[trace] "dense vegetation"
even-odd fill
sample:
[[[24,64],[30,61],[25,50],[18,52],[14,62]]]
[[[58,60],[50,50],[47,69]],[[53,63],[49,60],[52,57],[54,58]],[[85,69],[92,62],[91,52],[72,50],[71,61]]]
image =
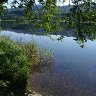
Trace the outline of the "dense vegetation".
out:
[[[0,37],[0,78],[1,78],[0,80],[3,80],[4,82],[8,81],[9,83],[7,84],[10,84],[10,88],[14,89],[14,87],[16,91],[18,91],[22,89],[24,91],[25,89],[24,88],[26,87],[28,76],[29,68],[29,64],[28,59],[23,49],[15,43],[8,39],[9,38]]]
[[[9,17],[9,19],[9,21],[11,17],[11,19],[15,19],[18,24],[23,25],[19,23],[22,22],[25,24],[30,24],[34,27],[44,29],[42,30],[47,31],[47,34],[52,34],[57,32],[57,30],[65,29],[66,28],[75,29],[76,35],[81,35],[79,36],[84,37],[83,35],[85,34],[89,36],[89,35],[94,34],[96,27],[96,19],[95,21],[96,15],[96,2],[93,0],[68,0],[73,3],[73,7],[71,7],[68,13],[64,12],[60,12],[60,11],[56,5],[56,0],[38,0],[41,5],[42,6],[38,8],[36,5],[35,0],[19,0],[19,2],[16,0],[14,0],[12,3],[11,7],[18,8],[24,8],[24,11],[23,16],[17,15],[12,13]],[[4,2],[2,3],[1,1],[1,12],[3,11],[5,7],[3,6]],[[5,19],[8,19],[6,17],[5,15]],[[2,1],[6,1],[8,0],[4,0]],[[77,38],[79,41],[78,37]],[[63,1],[62,3],[64,3]],[[62,24],[62,28],[61,26]],[[70,8],[70,5],[69,6]]]
[[[27,44],[22,44],[18,42],[19,43],[14,42],[11,40],[9,38],[0,36],[0,96],[24,96],[25,93],[28,92],[29,88],[28,87],[28,80],[29,76],[32,71],[40,68],[41,64],[49,64],[47,63],[52,61],[50,61],[51,59],[51,55],[47,52],[40,51],[39,47],[35,44],[37,43],[31,42]]]
[[[86,42],[86,41],[88,37],[91,41],[92,40],[96,39],[96,3],[91,0],[70,0],[72,1],[74,5],[73,6],[68,13],[65,13],[60,12],[59,13],[58,8],[56,5],[56,0],[49,0],[43,1],[45,0],[39,0],[39,1],[42,6],[38,10],[34,10],[35,2],[35,0],[18,0],[21,2],[19,2],[16,0],[14,0],[11,7],[17,8],[15,7],[24,8],[24,16],[22,16],[19,18],[18,18],[19,16],[13,16],[9,15],[9,18],[14,19],[15,17],[15,20],[19,19],[19,20],[15,22],[20,23],[22,20],[26,25],[26,23],[31,24],[37,28],[41,28],[46,31],[49,33],[47,34],[51,34],[61,29],[61,25],[63,25],[63,28],[68,28],[73,29],[75,30],[76,38],[75,40],[80,44],[81,44],[81,47],[85,47],[82,44],[82,43]],[[1,37],[0,38],[0,78],[2,82],[6,84],[8,84],[9,87],[18,91],[19,89],[23,89],[23,92],[26,88],[26,87],[28,76],[30,65],[31,64],[32,66],[32,64],[36,66],[40,63],[39,59],[41,59],[37,50],[39,49],[33,50],[33,45],[20,45],[15,43],[7,38]],[[3,4],[9,0],[0,0],[0,13],[1,15],[6,8]],[[35,51],[35,56],[36,57],[32,58],[34,53]],[[0,94],[4,94],[2,90]],[[7,19],[7,17],[3,18],[6,19]],[[61,13],[62,13],[62,17],[61,14]],[[62,39],[61,37],[60,39]],[[35,63],[34,61],[35,59]]]

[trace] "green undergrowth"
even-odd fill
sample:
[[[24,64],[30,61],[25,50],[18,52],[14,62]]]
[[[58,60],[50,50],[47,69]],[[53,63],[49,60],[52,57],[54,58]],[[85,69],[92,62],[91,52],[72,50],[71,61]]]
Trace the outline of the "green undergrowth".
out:
[[[0,36],[0,96],[24,96],[26,92],[27,89],[27,91],[29,90],[27,84],[28,86],[28,79],[31,72],[32,71],[36,68],[46,63],[47,64],[51,60],[52,56],[47,52],[41,52],[39,48],[36,43],[32,42],[25,44],[18,43],[14,42],[11,40],[9,38]]]

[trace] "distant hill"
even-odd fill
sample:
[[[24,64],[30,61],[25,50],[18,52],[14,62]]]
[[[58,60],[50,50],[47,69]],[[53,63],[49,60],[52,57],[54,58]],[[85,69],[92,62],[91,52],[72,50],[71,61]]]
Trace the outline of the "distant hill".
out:
[[[4,11],[4,16],[6,13],[6,15],[10,14],[14,15],[12,14],[24,16],[24,8],[10,8],[12,9],[8,9]]]
[[[10,8],[12,9],[8,9],[4,11],[4,15],[3,16],[9,15],[18,16],[24,16],[25,12],[24,11],[25,8]],[[58,6],[60,11],[65,12],[63,13],[67,13],[71,10],[69,9],[73,7],[71,4],[71,6],[67,5],[69,6]],[[38,5],[35,6],[34,5],[33,10],[37,10],[41,8],[41,5],[36,6]]]
[[[67,5],[65,6],[59,6],[59,10],[64,12],[65,13],[69,13],[70,9],[74,6],[72,5]]]
[[[10,16],[8,17],[13,16],[13,17],[20,16],[24,16],[25,14],[24,10],[25,11],[24,9],[26,8],[10,8],[12,9],[8,9],[4,11],[4,15],[3,16],[0,16],[0,19],[2,17],[2,19],[5,15],[5,17]],[[59,10],[60,11],[65,13],[69,13],[70,9],[73,8],[73,5],[66,5],[64,6],[58,6]],[[41,5],[37,5],[31,8],[34,10],[37,10],[41,8],[43,6]],[[91,5],[91,9],[95,9],[96,11],[96,3],[92,3]],[[85,10],[84,8],[83,10]],[[82,5],[82,4],[81,3],[81,5]]]

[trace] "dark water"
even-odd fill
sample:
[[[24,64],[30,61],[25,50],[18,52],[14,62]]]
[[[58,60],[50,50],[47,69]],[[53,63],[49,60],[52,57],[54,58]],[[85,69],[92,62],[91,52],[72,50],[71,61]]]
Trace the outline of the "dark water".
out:
[[[52,35],[53,40],[46,36],[39,36],[26,34],[22,33],[18,33],[7,31],[2,31],[0,34],[0,35],[4,35],[8,36],[13,40],[21,42],[29,42],[34,40],[41,48],[46,50],[46,49],[53,53],[54,53],[54,62],[51,66],[47,65],[39,71],[35,72],[30,77],[31,86],[32,90],[36,92],[41,94],[41,96],[96,96],[96,41],[93,42],[89,40],[85,43],[85,47],[83,48],[81,48],[77,42],[73,40],[75,38],[73,37],[65,37],[62,41],[58,41],[56,40],[59,36],[60,35],[54,36],[56,35]]]

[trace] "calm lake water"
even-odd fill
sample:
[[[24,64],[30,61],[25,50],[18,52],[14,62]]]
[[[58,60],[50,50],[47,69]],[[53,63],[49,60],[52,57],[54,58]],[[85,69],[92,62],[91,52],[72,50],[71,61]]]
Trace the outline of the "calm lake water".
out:
[[[21,33],[19,33],[8,31],[2,31],[0,34],[0,35],[4,35],[9,36],[12,40],[17,41],[24,43],[26,43],[34,40],[40,47],[40,48],[44,50],[48,50],[53,53],[54,53],[54,63],[49,66],[50,65],[46,65],[46,67],[42,68],[41,69],[30,76],[31,87],[33,91],[34,91],[41,94],[43,96],[96,96],[96,41],[93,42],[89,40],[85,43],[85,47],[83,48],[81,48],[79,44],[75,41],[74,40],[73,41],[74,37],[65,37],[62,41],[58,41],[57,38],[61,36],[59,35],[51,35],[52,39],[49,38],[51,37],[43,36],[39,36],[28,34],[24,34],[21,30]]]

